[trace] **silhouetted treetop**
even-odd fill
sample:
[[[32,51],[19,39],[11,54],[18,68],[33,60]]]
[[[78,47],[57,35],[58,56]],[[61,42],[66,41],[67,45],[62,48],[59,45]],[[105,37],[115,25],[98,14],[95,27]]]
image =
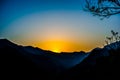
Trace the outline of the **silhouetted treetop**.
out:
[[[86,0],[85,10],[90,12],[94,15],[96,15],[103,18],[106,17],[110,17],[111,15],[120,14],[120,0]]]
[[[120,34],[119,36],[118,32],[116,32],[112,30],[111,29],[111,33],[112,35],[108,37],[107,35],[105,42],[108,46],[109,45],[109,47],[112,51],[113,50],[116,49],[120,47],[120,42],[119,44],[120,40]],[[108,44],[112,44],[113,45],[110,45]],[[111,43],[115,43],[113,44]]]

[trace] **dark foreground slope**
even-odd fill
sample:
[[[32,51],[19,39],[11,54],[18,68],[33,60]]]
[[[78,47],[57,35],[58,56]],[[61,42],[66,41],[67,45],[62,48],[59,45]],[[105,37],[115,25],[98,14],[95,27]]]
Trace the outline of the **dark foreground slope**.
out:
[[[24,47],[24,46],[17,45],[5,39],[1,39],[0,42],[0,74],[5,78],[16,79],[17,77],[17,79],[21,78],[22,79],[26,78],[27,79],[31,79],[35,80],[37,79],[41,79],[45,80],[46,79],[56,79],[56,78],[59,74],[60,73],[67,69],[69,69],[77,64],[79,64],[82,60],[88,56],[88,54],[86,54],[83,52],[76,52],[73,54],[69,53],[67,54],[61,53],[63,54],[52,53],[54,52],[42,50],[38,48],[36,48],[29,46]]]
[[[5,78],[14,79],[23,79],[42,80],[65,80],[86,80],[91,79],[95,80],[104,79],[109,79],[114,78],[114,80],[116,80],[118,77],[120,80],[119,76],[120,70],[120,42],[117,42],[117,47],[115,42],[114,44],[108,45],[101,49],[102,48],[96,48],[92,50],[92,51],[88,53],[80,52],[74,52],[73,54],[69,53],[67,54],[61,53],[63,54],[57,54],[50,51],[40,50],[42,49],[32,47],[30,46],[25,47],[18,45],[15,44],[5,39],[1,39],[0,42],[0,78],[3,79],[1,78],[7,79]]]
[[[96,80],[112,80],[110,79],[116,80],[120,80],[120,42],[116,42],[118,43],[115,43],[108,45],[101,49],[100,48],[96,48],[94,49],[89,53],[90,55],[86,58],[79,64],[72,68],[64,72],[64,74],[62,74],[62,78],[68,80],[70,79],[75,80],[89,80],[87,79]]]
[[[12,43],[7,40],[0,40],[0,72],[1,76],[0,78],[4,77],[2,78],[6,79],[5,78],[13,79],[17,79],[16,80],[21,78],[22,79],[34,79],[32,80],[37,79],[44,78],[44,75],[46,75],[48,79],[50,76],[47,74],[51,74],[53,73],[51,72],[55,72],[55,68],[53,67],[56,67],[51,64],[53,64],[51,60],[49,60],[49,58],[45,56],[41,55],[43,56],[40,55],[38,56],[34,54],[30,54],[30,53],[24,50],[24,47],[20,46],[17,45]],[[37,57],[38,58],[40,62],[41,60],[40,64],[41,62],[41,66],[40,66],[37,64],[35,63],[37,63]],[[33,59],[35,58],[36,58],[36,59]],[[36,60],[36,61],[35,61],[33,60]],[[50,71],[51,73],[49,73]]]

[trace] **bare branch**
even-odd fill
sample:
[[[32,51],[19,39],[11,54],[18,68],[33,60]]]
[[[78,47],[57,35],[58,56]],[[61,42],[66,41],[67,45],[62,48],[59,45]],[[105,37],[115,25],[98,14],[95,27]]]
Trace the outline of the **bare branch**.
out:
[[[97,0],[97,2],[94,1],[96,0],[86,0],[86,6],[85,7],[86,11],[87,11],[91,12],[94,16],[95,15],[102,17],[108,17],[112,15],[120,14],[120,0]],[[108,4],[109,4],[109,5],[108,6]]]

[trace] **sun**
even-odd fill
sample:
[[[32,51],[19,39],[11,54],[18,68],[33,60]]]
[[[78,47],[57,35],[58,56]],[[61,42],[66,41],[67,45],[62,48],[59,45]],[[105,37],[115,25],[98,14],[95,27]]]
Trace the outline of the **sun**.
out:
[[[51,46],[50,44],[51,50],[52,51],[58,53],[62,52],[61,51],[62,46],[63,47],[59,42],[52,42]]]
[[[57,48],[55,48],[51,51],[58,53],[60,53],[60,50]]]

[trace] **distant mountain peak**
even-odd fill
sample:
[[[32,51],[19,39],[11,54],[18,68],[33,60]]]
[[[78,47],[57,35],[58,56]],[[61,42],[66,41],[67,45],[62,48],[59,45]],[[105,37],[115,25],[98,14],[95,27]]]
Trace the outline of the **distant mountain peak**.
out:
[[[7,43],[5,44],[12,43],[12,42],[7,39],[0,39],[0,44],[4,44]]]
[[[0,45],[1,47],[6,46],[15,46],[18,45],[12,42],[7,39],[0,39]]]
[[[7,39],[0,39],[0,42],[3,42],[1,41],[5,42],[9,42],[9,40]]]

